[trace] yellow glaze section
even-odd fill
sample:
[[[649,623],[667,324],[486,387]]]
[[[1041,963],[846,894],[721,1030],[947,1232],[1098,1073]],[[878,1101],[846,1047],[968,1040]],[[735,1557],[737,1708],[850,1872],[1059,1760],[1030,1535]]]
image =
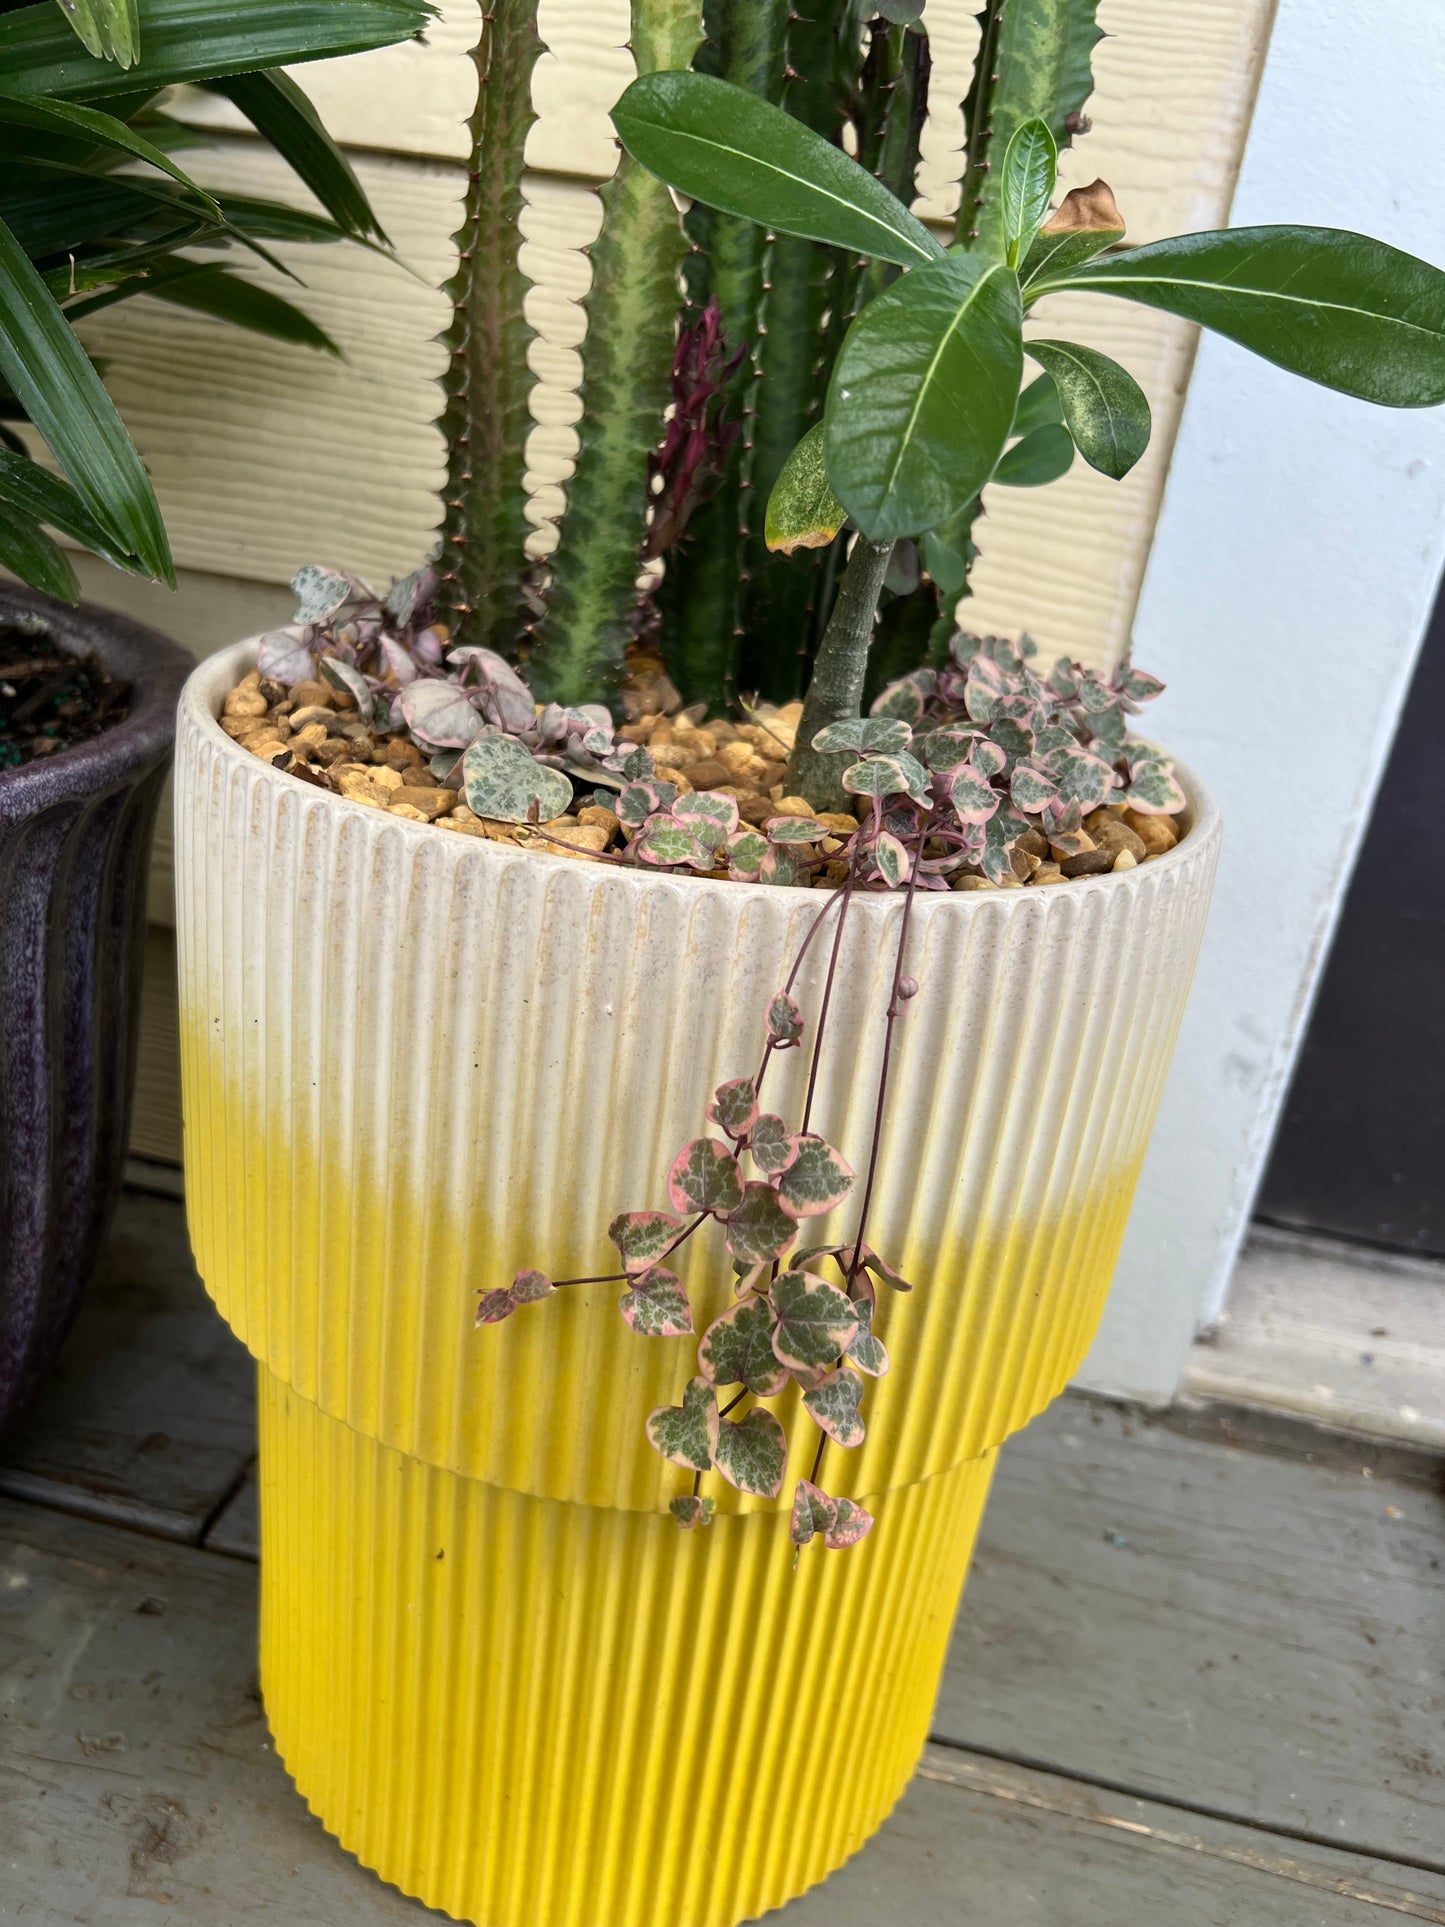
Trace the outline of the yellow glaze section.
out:
[[[629,1330],[616,1308],[621,1284],[571,1288],[495,1327],[473,1328],[477,1289],[507,1282],[519,1265],[538,1264],[557,1277],[608,1273],[618,1262],[601,1223],[542,1217],[519,1195],[515,1222],[490,1226],[442,1183],[418,1196],[399,1181],[356,1188],[343,1145],[319,1159],[291,1146],[282,1115],[249,1132],[223,1079],[192,1079],[188,1097],[187,1202],[200,1272],[223,1315],[260,1362],[333,1417],[434,1466],[520,1493],[656,1512],[691,1479],[648,1447],[643,1425],[652,1408],[677,1402],[696,1364],[696,1341],[645,1339]],[[1103,1308],[1138,1172],[1115,1171],[1044,1218],[935,1236],[919,1214],[901,1238],[873,1234],[916,1287],[908,1296],[881,1290],[876,1327],[891,1353],[891,1373],[865,1386],[863,1446],[828,1451],[827,1489],[859,1497],[919,1481],[989,1451],[1043,1409],[1069,1382],[1091,1342]],[[706,1226],[681,1255],[698,1332],[731,1301],[732,1278],[720,1228]],[[780,1500],[751,1499],[710,1478],[722,1512],[773,1511],[790,1503],[794,1481],[807,1474],[818,1437],[793,1388],[771,1402],[791,1437],[792,1458]],[[827,1219],[804,1223],[801,1243],[820,1242]]]
[[[991,1455],[870,1501],[878,1522],[862,1549],[834,1555],[815,1542],[794,1565],[782,1516],[723,1517],[709,1530],[685,1536],[668,1519],[506,1493],[393,1452],[323,1414],[265,1370],[261,1371],[262,1685],[278,1751],[311,1809],[361,1862],[425,1904],[483,1927],[726,1927],[780,1905],[822,1879],[865,1841],[902,1793],[925,1740],[947,1640],[994,1464]]]

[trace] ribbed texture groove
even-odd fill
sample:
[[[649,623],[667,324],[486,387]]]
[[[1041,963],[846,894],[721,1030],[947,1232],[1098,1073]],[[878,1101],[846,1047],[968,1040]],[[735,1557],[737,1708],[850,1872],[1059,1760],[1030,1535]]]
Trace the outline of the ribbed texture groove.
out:
[[[262,1684],[278,1750],[311,1809],[365,1865],[429,1905],[485,1927],[732,1927],[811,1887],[861,1845],[898,1799],[924,1743],[953,1614],[992,1471],[991,1457],[882,1495],[865,1554],[805,1550],[795,1571],[782,1517],[732,1517],[687,1536],[666,1519],[507,1493],[392,1452],[325,1415],[262,1369]]]
[[[663,1204],[665,1172],[717,1082],[755,1068],[767,1009],[821,895],[659,878],[517,852],[400,821],[300,785],[235,748],[211,717],[251,659],[245,644],[196,672],[182,707],[177,780],[177,854],[189,1210],[200,1271],[225,1316],[257,1357],[321,1409],[402,1452],[518,1492],[654,1511],[686,1482],[641,1442],[647,1410],[677,1399],[694,1359],[688,1344],[637,1339],[616,1315],[616,1286],[579,1290],[480,1334],[470,1327],[475,1290],[535,1263],[559,1277],[613,1269],[605,1228],[616,1210]],[[895,1369],[867,1394],[865,1446],[829,1455],[829,1482],[856,1495],[910,1483],[984,1453],[1044,1407],[1078,1367],[1101,1311],[1202,933],[1219,835],[1207,800],[1178,852],[1134,872],[1058,889],[919,898],[907,965],[923,987],[902,1020],[870,1239],[918,1284],[879,1313]],[[855,904],[815,1122],[860,1168],[866,1158],[901,903],[871,896]],[[731,1280],[718,1233],[706,1232],[687,1278],[707,1316],[726,1305]],[[775,1059],[766,1102],[799,1115],[807,1052]],[[806,1469],[813,1444],[800,1424],[790,1479]],[[804,1010],[815,1011],[823,956],[803,984]],[[768,1508],[722,1489],[725,1509]]]

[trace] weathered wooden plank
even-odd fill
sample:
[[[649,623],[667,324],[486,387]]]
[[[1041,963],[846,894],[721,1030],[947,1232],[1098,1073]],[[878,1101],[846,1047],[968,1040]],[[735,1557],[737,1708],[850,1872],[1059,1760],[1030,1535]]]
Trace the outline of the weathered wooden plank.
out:
[[[1225,1448],[1131,1421],[1109,1408],[1067,1400],[1005,1448],[940,1698],[935,1730],[952,1739],[1286,1829],[1445,1866],[1445,1553],[1445,1504],[1435,1491]]]
[[[0,1847],[4,1854],[3,1917],[69,1927],[184,1919],[190,1927],[228,1927],[243,1918],[332,1927],[441,1919],[376,1881],[327,1838],[296,1796],[271,1750],[254,1683],[254,1572],[237,1562],[19,1506],[0,1503]],[[1393,1919],[1445,1923],[1445,1881],[1106,1794],[1059,1779],[931,1748],[903,1802],[876,1839],[830,1882],[776,1917],[788,1927],[883,1927],[902,1918],[925,1927],[1098,1927],[1168,1919],[1174,1927],[1385,1927]]]
[[[192,1267],[182,1207],[172,1201],[124,1193],[98,1277],[69,1339],[35,1403],[0,1446],[0,1492],[177,1539],[197,1540],[211,1515],[236,1486],[254,1451],[254,1366],[214,1312]]]

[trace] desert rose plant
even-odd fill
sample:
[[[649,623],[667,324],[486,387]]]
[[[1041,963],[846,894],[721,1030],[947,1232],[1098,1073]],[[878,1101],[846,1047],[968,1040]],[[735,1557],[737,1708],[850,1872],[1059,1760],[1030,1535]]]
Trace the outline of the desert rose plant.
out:
[[[680,1148],[655,1197],[613,1219],[614,1268],[566,1281],[533,1267],[482,1292],[478,1322],[496,1324],[574,1284],[619,1286],[619,1312],[644,1339],[697,1338],[697,1365],[680,1403],[645,1420],[652,1445],[695,1478],[672,1508],[684,1527],[708,1522],[712,1471],[747,1493],[777,1496],[787,1456],[777,1398],[819,1428],[814,1472],[794,1492],[793,1540],[850,1546],[867,1534],[867,1513],[820,1484],[824,1450],[863,1438],[863,1381],[888,1369],[877,1290],[910,1288],[866,1240],[889,1072],[885,1049],[863,1179],[817,1129],[811,1106],[844,926],[860,891],[901,892],[888,1038],[919,989],[906,970],[909,915],[918,890],[1038,887],[1124,871],[1170,847],[1185,798],[1163,754],[1128,735],[1128,718],[1161,687],[1126,661],[1110,676],[954,630],[988,489],[1046,485],[1075,460],[1122,478],[1149,444],[1149,406],[1129,372],[1088,344],[1023,331],[1049,294],[1088,291],[1144,303],[1212,328],[1300,375],[1386,406],[1431,406],[1445,399],[1445,275],[1381,243],[1328,229],[1277,227],[1188,235],[1127,249],[1115,197],[1102,180],[1055,200],[1057,152],[1085,127],[1096,0],[985,0],[956,226],[947,240],[911,212],[930,67],[920,0],[817,0],[804,18],[784,0],[633,0],[632,47],[639,73],[612,115],[624,149],[593,252],[578,456],[554,553],[527,555],[528,325],[518,229],[538,32],[536,0],[484,8],[473,160],[459,250],[444,416],[450,463],[439,557],[382,597],[343,572],[303,570],[297,624],[264,640],[248,743],[278,766],[366,802],[564,855],[720,880],[829,890],[759,1030],[759,1061],[713,1092],[704,1133]],[[736,1301],[700,1334],[672,1258],[711,1224],[720,1230]],[[783,779],[759,798],[734,783],[683,781],[661,745],[692,737],[692,768],[776,746]],[[808,1049],[813,1067],[800,1116],[763,1108],[773,1056]],[[800,1244],[807,1223],[853,1202],[858,1210],[843,1241]],[[795,993],[815,943],[829,952],[818,1009],[809,1016]],[[343,712],[303,712],[286,693],[321,676]],[[364,739],[408,801],[344,761]]]

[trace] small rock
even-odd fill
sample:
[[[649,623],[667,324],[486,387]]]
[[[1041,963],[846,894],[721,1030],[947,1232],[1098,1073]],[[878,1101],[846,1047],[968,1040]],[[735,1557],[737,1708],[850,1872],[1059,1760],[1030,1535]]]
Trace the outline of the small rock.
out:
[[[775,800],[775,815],[803,818],[813,817],[814,813],[807,801],[803,797],[783,795]],[[841,827],[836,824],[829,824],[829,827]]]
[[[716,788],[732,781],[732,773],[728,767],[714,756],[710,755],[688,766],[688,775],[695,788],[701,790]]]
[[[313,724],[319,724],[327,730],[339,728],[340,720],[336,711],[326,705],[316,704],[292,706],[290,713],[291,727],[298,730]]]
[[[305,679],[292,686],[289,697],[297,707],[318,706],[329,710],[337,708],[337,692],[328,684],[318,679]]]
[[[253,672],[244,682],[231,690],[224,700],[222,715],[233,718],[265,716],[271,706],[259,688],[259,676]]]
[[[1066,859],[1092,851],[1095,847],[1092,837],[1083,830],[1057,832],[1049,837],[1052,856],[1061,863]]]
[[[1095,811],[1085,823],[1098,847],[1116,854],[1121,850],[1129,850],[1136,861],[1142,861],[1147,853],[1146,846],[1138,834],[1116,816],[1105,810]]]
[[[558,830],[557,834],[561,841],[553,842],[543,833],[536,838],[536,847],[552,855],[588,860],[606,850],[610,837],[609,832],[601,826],[583,824],[579,822]]]
[[[1041,860],[1049,857],[1049,846],[1046,838],[1036,826],[1031,826],[1021,833],[1017,840],[1016,847]]]
[[[1138,860],[1129,849],[1122,849],[1115,855],[1112,865],[1113,872],[1119,872],[1128,870],[1138,866]]]
[[[1061,866],[1062,876],[1071,879],[1107,873],[1112,869],[1116,853],[1099,847],[1065,858]]]
[[[1165,816],[1143,814],[1129,807],[1124,813],[1123,822],[1144,842],[1146,857],[1163,855],[1178,844],[1179,835],[1172,820]]]
[[[313,723],[294,732],[294,740],[298,747],[308,750],[326,742],[328,738],[328,731],[324,723]]]
[[[449,789],[404,784],[393,792],[393,808],[408,807],[421,813],[425,821],[431,821],[449,812],[455,804],[458,792]]]
[[[354,746],[341,737],[333,737],[322,743],[315,746],[310,752],[310,759],[319,763],[324,767],[332,767],[355,757]]]
[[[707,726],[714,738],[715,751],[725,743],[739,740],[736,726],[726,719],[711,719]]]
[[[733,775],[734,781],[738,780],[759,760],[751,743],[741,739],[721,745],[717,751],[717,758]]]
[[[437,818],[434,826],[441,829],[484,838],[488,834],[480,820],[472,816],[468,819],[462,818],[454,812],[448,815]]]
[[[740,818],[745,822],[756,827],[765,823],[775,812],[772,799],[763,793],[748,789],[738,789],[736,799]]]
[[[260,759],[273,764],[281,757],[291,757],[293,753],[292,747],[279,739],[274,738],[257,742],[253,739],[246,744],[251,753]]]
[[[991,891],[999,887],[981,876],[964,875],[955,879],[951,887],[956,891]]]
[[[1026,882],[1039,867],[1041,860],[1039,856],[1023,848],[1020,841],[1015,846],[1010,859],[1013,872],[1019,879]]]
[[[336,788],[344,798],[372,807],[387,809],[392,799],[392,791],[375,780],[376,772],[371,769],[362,770],[346,767],[335,771]]]
[[[372,781],[390,790],[399,789],[404,783],[400,772],[388,766],[371,765],[368,773]]]
[[[582,808],[578,813],[578,823],[583,826],[605,830],[609,842],[619,834],[621,829],[620,818],[610,809],[605,806],[593,804]]]
[[[254,733],[262,718],[254,715],[223,715],[220,719],[220,725],[227,735],[233,739],[239,741],[246,736]]]
[[[657,769],[691,770],[693,766],[709,760],[689,744],[671,741],[658,747],[655,737],[651,747]]]
[[[404,771],[410,768],[423,769],[427,767],[426,760],[415,744],[403,738],[393,738],[386,743],[384,752],[386,763],[391,767]]]
[[[1024,882],[1010,871],[1001,878],[997,887],[1004,890],[1013,889],[1021,889],[1025,887]]]
[[[673,740],[673,728],[670,718],[663,715],[655,718],[649,734],[649,744],[655,755],[658,747],[670,745]]]
[[[1041,867],[1029,881],[1029,887],[1049,886],[1065,884],[1068,880],[1058,868],[1050,871]]]
[[[853,834],[858,827],[858,820],[848,812],[837,812],[825,811],[816,813],[817,820],[829,828],[845,836]]]
[[[387,804],[388,813],[402,817],[406,819],[424,823],[432,820],[426,812],[407,803],[393,800]]]

